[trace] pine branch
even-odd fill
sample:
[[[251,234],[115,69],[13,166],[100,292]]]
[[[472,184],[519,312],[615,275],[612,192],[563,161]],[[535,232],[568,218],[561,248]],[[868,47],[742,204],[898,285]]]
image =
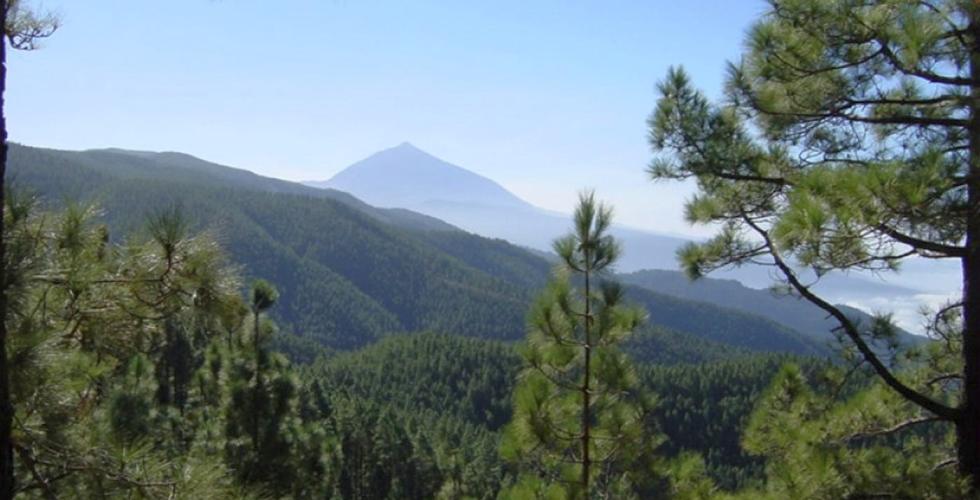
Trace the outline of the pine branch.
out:
[[[863,432],[859,432],[848,436],[843,439],[845,441],[852,441],[874,437],[884,436],[894,434],[908,428],[918,425],[931,422],[942,421],[940,417],[933,415],[932,416],[922,417],[905,420],[888,428],[878,430]]]
[[[879,39],[877,41],[882,53],[886,59],[895,69],[904,74],[924,79],[931,83],[960,86],[975,86],[980,85],[980,82],[971,78],[956,76],[942,75],[913,67],[907,67],[893,51],[885,40]]]
[[[885,224],[880,224],[877,228],[883,233],[900,242],[918,249],[920,249],[941,254],[947,257],[961,258],[966,256],[966,247],[949,245],[923,240],[903,233]]]
[[[866,360],[887,385],[913,403],[931,412],[943,420],[954,421],[959,418],[961,411],[936,401],[928,396],[917,391],[899,380],[885,365],[866,342],[853,322],[837,307],[813,293],[808,286],[802,284],[795,272],[782,258],[780,253],[773,243],[767,231],[761,228],[751,217],[743,213],[743,219],[765,242],[776,265],[794,289],[802,296],[815,305],[819,307],[836,319],[845,333]]]

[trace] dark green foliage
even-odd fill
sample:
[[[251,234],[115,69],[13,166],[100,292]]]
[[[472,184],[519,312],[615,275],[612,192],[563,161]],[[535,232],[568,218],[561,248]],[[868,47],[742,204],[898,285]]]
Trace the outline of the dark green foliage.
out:
[[[156,153],[113,149],[91,150],[76,152],[34,148],[11,143],[10,171],[14,186],[45,186],[45,192],[53,197],[52,201],[77,200],[87,197],[112,181],[122,180],[139,181],[179,181],[186,184],[222,186],[252,191],[289,194],[334,200],[363,212],[380,221],[400,227],[424,231],[459,231],[455,227],[428,216],[401,209],[381,209],[370,206],[346,193],[329,189],[318,189],[299,184],[261,176],[248,171],[211,163],[185,154],[173,152]]]
[[[551,263],[530,251],[513,245],[503,240],[482,238],[468,233],[441,231],[425,234],[425,239],[444,252],[453,256],[471,266],[503,280],[532,290],[540,288],[547,282],[552,267]]]
[[[749,288],[734,280],[723,280],[707,278],[692,280],[682,272],[666,270],[644,270],[618,276],[620,280],[658,293],[689,300],[693,300],[761,316],[793,329],[824,345],[837,323],[818,307],[798,297],[782,295],[772,290],[756,290]],[[839,305],[842,311],[859,322],[870,321],[871,317],[857,309]],[[906,343],[916,343],[921,339],[902,331],[902,340]]]
[[[283,353],[289,359],[298,365],[304,365],[309,364],[322,357],[330,357],[337,352],[312,339],[292,334],[281,333],[274,336],[271,340],[271,346],[273,350]]]
[[[202,177],[198,185],[151,176],[127,179],[97,176],[89,196],[103,199],[106,227],[90,223],[90,212],[77,208],[50,219],[58,263],[67,278],[57,286],[90,294],[92,280],[117,270],[119,259],[130,260],[137,275],[153,276],[176,254],[182,273],[165,287],[119,288],[98,300],[113,302],[135,292],[150,300],[177,286],[194,300],[163,300],[142,322],[129,323],[123,310],[82,316],[74,361],[44,368],[51,397],[86,387],[82,380],[109,380],[92,419],[73,424],[69,406],[45,409],[50,428],[98,428],[94,441],[147,450],[124,467],[128,478],[140,474],[146,480],[171,477],[172,470],[137,468],[133,465],[171,463],[194,471],[178,488],[207,483],[221,494],[235,496],[240,484],[265,495],[321,496],[491,498],[518,478],[497,455],[501,425],[508,420],[520,357],[511,345],[455,335],[511,340],[524,324],[524,305],[549,274],[548,262],[505,243],[456,232],[406,231],[328,198],[215,187]],[[734,445],[757,390],[725,386],[733,380],[748,387],[762,387],[774,360],[756,358],[726,372],[725,365],[679,366],[667,375],[644,367],[640,372],[668,404],[658,406],[649,420],[667,432],[666,457],[684,450],[705,453],[708,474],[727,486],[758,475],[758,461],[749,460]],[[769,348],[810,353],[820,350],[779,325],[717,307],[678,300],[627,286],[627,298],[647,306],[677,330],[653,326],[640,329],[621,346],[635,361],[674,365],[715,362]],[[278,299],[262,284],[255,297],[243,298],[239,280],[213,294],[214,284],[234,276],[209,238],[227,244],[249,275],[267,277],[280,291]],[[31,349],[48,345],[27,322],[20,337],[23,367],[35,361]],[[275,348],[312,364],[297,375]],[[11,241],[12,255],[31,256],[30,238]],[[35,284],[14,280],[15,297],[32,297]],[[446,334],[388,335],[412,327]],[[14,377],[20,394],[29,394],[30,379]],[[282,334],[264,321],[265,316],[280,319]],[[690,432],[689,422],[705,422],[704,431]],[[140,218],[144,213],[156,214],[149,229]],[[363,345],[359,351],[339,353],[323,345],[348,349]],[[14,206],[9,216],[31,213]],[[118,466],[109,458],[98,467]],[[646,491],[663,492],[660,482]],[[138,236],[123,239],[121,230]]]
[[[322,357],[296,377],[283,357],[269,349],[277,337],[303,350],[300,338],[273,334],[274,326],[260,317],[275,310],[275,288],[259,281],[247,302],[235,292],[241,288],[209,239],[187,233],[173,211],[162,212],[146,240],[119,247],[106,243],[104,227],[88,222],[85,210],[75,209],[60,217],[31,219],[28,212],[14,206],[7,213],[53,227],[52,266],[33,257],[35,232],[29,224],[10,241],[19,277],[39,272],[50,302],[69,289],[81,294],[77,311],[99,311],[82,317],[77,339],[63,345],[51,344],[30,318],[17,330],[14,357],[19,369],[13,383],[19,398],[33,394],[38,380],[44,381],[44,397],[24,404],[23,409],[44,415],[53,439],[65,439],[61,434],[90,428],[92,442],[113,450],[91,470],[106,471],[124,465],[113,491],[130,489],[130,480],[157,481],[174,473],[160,464],[170,463],[194,472],[174,485],[233,496],[237,485],[249,485],[252,491],[276,495],[286,492],[299,497],[335,493],[427,498],[434,496],[492,498],[508,481],[506,468],[497,455],[499,427],[511,417],[509,399],[521,360],[512,345],[438,334],[392,336],[359,352]],[[725,348],[681,333],[655,331],[634,337],[632,349],[639,356],[676,363],[670,352],[689,360],[721,359]],[[93,404],[60,395],[83,392],[94,379],[106,388],[104,399],[96,399],[92,412],[76,422],[75,405]],[[31,311],[38,283],[15,280],[17,298]],[[63,479],[66,488],[89,488],[91,477],[69,476]],[[155,280],[171,259],[176,267],[164,285]],[[125,306],[134,293],[155,306]],[[111,457],[135,446],[144,452],[125,459]],[[105,278],[107,272],[131,277],[119,283]],[[140,265],[127,271],[116,267],[127,262]],[[57,346],[58,356],[37,355]],[[63,272],[53,283],[48,268]]]
[[[355,353],[341,355],[315,364],[308,370],[309,376],[316,377],[323,387],[330,388],[350,398],[382,402],[399,409],[413,412],[430,410],[493,430],[502,426],[510,418],[510,389],[519,367],[519,358],[513,348],[500,343],[425,333],[391,337]]]
[[[674,456],[686,451],[697,451],[704,457],[708,472],[722,488],[730,489],[761,478],[763,461],[748,455],[741,447],[741,433],[760,396],[782,365],[795,359],[783,356],[753,354],[710,363],[669,366],[645,366],[639,371],[643,384],[659,395],[656,417],[659,426],[668,437],[662,448],[664,453]],[[827,366],[823,361],[798,359],[810,374]]]
[[[266,280],[261,279],[254,281],[251,290],[251,305],[253,314],[258,318],[259,314],[265,312],[275,304],[279,297],[279,293],[277,289]]]
[[[640,327],[636,333],[630,337],[623,343],[622,348],[633,360],[639,363],[665,365],[699,363],[714,361],[720,361],[750,354],[752,351],[678,332],[664,328],[646,325]]]
[[[637,328],[645,315],[641,310],[623,305],[624,291],[616,282],[606,281],[606,269],[616,261],[620,251],[618,244],[607,232],[611,224],[611,208],[596,202],[592,193],[582,194],[573,219],[573,232],[553,244],[562,262],[550,284],[535,302],[529,314],[528,338],[522,349],[524,366],[515,388],[513,416],[504,433],[500,454],[516,469],[517,482],[504,493],[507,498],[523,498],[529,495],[561,495],[573,498],[649,496],[657,483],[653,452],[661,438],[651,424],[652,399],[638,385],[631,362],[617,348]]]
[[[973,498],[968,492],[968,479],[961,476],[950,465],[955,442],[953,426],[930,417],[877,380],[840,396],[838,377],[809,377],[796,365],[788,364],[783,367],[763,394],[746,427],[743,444],[747,452],[765,459],[765,482],[738,492],[738,498],[799,498],[803,499],[888,497],[893,498]],[[920,384],[928,376],[929,369],[913,368],[907,375]],[[868,381],[872,375],[864,373],[861,378]]]
[[[163,211],[149,220],[146,238],[130,238],[125,245],[110,245],[104,227],[93,223],[91,210],[73,207],[60,214],[37,213],[19,196],[8,196],[6,209],[11,307],[7,320],[12,334],[7,355],[13,370],[18,490],[43,493],[45,497],[197,496],[220,498],[241,498],[240,485],[299,496],[322,494],[326,476],[323,427],[300,418],[296,398],[296,381],[285,358],[261,349],[242,350],[246,310],[238,293],[239,281],[218,247],[206,236],[191,234],[176,210]],[[242,419],[258,430],[251,454],[238,452]],[[256,311],[271,305],[270,286],[256,286]],[[275,458],[272,466],[255,467],[262,455]],[[256,367],[263,367],[266,376],[252,383]]]
[[[251,356],[252,347],[248,346],[249,356],[235,356],[230,362],[227,382],[228,400],[225,410],[225,460],[243,484],[256,485],[276,495],[288,491],[302,498],[326,492],[328,436],[324,428],[317,422],[304,422],[299,413],[299,381],[291,371],[288,363],[282,355],[260,348],[259,372]]]
[[[154,409],[149,371],[149,365],[142,356],[138,355],[132,358],[122,376],[123,384],[109,399],[108,408],[111,432],[115,438],[126,444],[133,444],[150,434]]]
[[[691,333],[705,340],[759,352],[779,352],[817,356],[829,354],[829,339],[814,340],[773,321],[736,310],[719,307],[709,303],[691,301],[653,292],[640,287],[626,286],[626,290],[631,301],[649,312],[651,323],[672,330]]]
[[[657,154],[648,171],[655,180],[691,179],[699,189],[686,205],[687,220],[719,228],[711,240],[686,246],[680,253],[683,267],[693,278],[727,266],[758,262],[772,266],[782,285],[820,308],[836,322],[847,356],[863,360],[890,390],[925,413],[956,427],[956,449],[953,461],[925,452],[937,469],[953,464],[980,492],[980,139],[980,42],[980,7],[976,2],[953,0],[914,2],[903,0],[773,0],[747,34],[743,57],[729,65],[723,101],[712,102],[693,86],[684,70],[672,67],[658,87],[660,98],[649,120],[650,143]],[[963,382],[937,394],[934,387],[918,385],[891,365],[897,337],[888,314],[860,323],[820,295],[820,278],[850,272],[896,273],[909,259],[943,259],[963,270],[961,276],[945,288],[961,292],[947,304],[925,312],[932,331],[949,314],[961,319],[954,329],[934,334],[945,343],[961,348],[948,374]],[[849,457],[848,451],[827,454],[811,475],[813,492],[827,487],[828,496],[867,495],[862,470],[835,485],[836,477],[855,470],[834,461]],[[877,463],[902,463],[901,451],[883,449]],[[797,476],[783,494],[805,491]],[[908,491],[898,485],[895,495],[909,495]],[[879,470],[878,477],[889,478],[888,470]],[[802,459],[796,466],[815,466]]]
[[[322,392],[324,411],[344,412],[349,426],[361,421],[353,418],[370,406],[398,413],[402,422],[414,422],[438,452],[439,469],[445,483],[454,477],[472,477],[468,480],[452,479],[461,487],[471,488],[472,481],[488,481],[498,489],[504,465],[496,455],[497,437],[491,432],[510,417],[510,396],[521,361],[515,347],[488,341],[433,334],[391,336],[354,353],[321,359],[300,374]],[[659,397],[652,415],[666,437],[661,450],[669,458],[687,450],[706,456],[708,474],[723,488],[743,486],[762,477],[764,461],[746,454],[739,444],[749,415],[780,366],[791,358],[742,352],[668,331],[635,334],[626,345],[640,346],[668,365],[638,365],[640,382]],[[826,364],[822,361],[798,359],[810,374]],[[360,426],[373,429],[373,421],[365,416]],[[672,353],[687,357],[678,359],[670,359]],[[481,471],[498,471],[488,476]]]
[[[391,332],[427,330],[502,340],[517,340],[522,334],[528,299],[545,285],[551,265],[543,258],[498,240],[491,240],[459,231],[433,230],[430,225],[392,218],[345,195],[266,178],[180,155],[110,151],[64,152],[16,146],[11,149],[11,168],[19,185],[38,190],[50,204],[58,204],[66,199],[98,201],[114,236],[141,229],[144,215],[178,205],[194,231],[210,230],[249,276],[267,278],[279,287],[282,296],[272,315],[284,330],[331,348],[348,349],[364,346]],[[776,350],[800,353],[816,352],[820,349],[783,327],[757,317],[628,287],[628,295],[653,311],[656,325],[755,350]]]
[[[335,434],[337,444],[332,454],[332,489],[347,498],[432,498],[438,494],[448,498],[494,498],[503,480],[503,468],[497,456],[498,437],[494,432],[509,416],[509,397],[513,377],[519,366],[517,355],[512,348],[498,343],[437,334],[420,334],[391,337],[357,352],[320,360],[303,370],[304,378],[311,380],[309,401],[313,402],[313,411],[326,421]]]
[[[265,277],[278,284],[283,297],[275,317],[288,329],[332,347],[349,348],[364,345],[391,331],[432,329],[493,338],[516,338],[523,323],[522,306],[529,292],[469,266],[435,248],[423,238],[381,222],[367,213],[327,197],[225,188],[209,177],[178,170],[170,177],[160,175],[161,167],[138,169],[128,163],[138,159],[101,154],[100,158],[113,160],[110,167],[89,167],[88,153],[71,154],[18,148],[27,158],[13,157],[12,164],[22,165],[31,158],[44,162],[83,155],[73,166],[75,170],[124,173],[89,189],[71,191],[66,194],[100,201],[110,227],[119,233],[137,229],[145,212],[178,205],[197,229],[211,229],[237,262],[244,263],[249,274]],[[50,200],[58,200],[57,185],[46,181],[62,175],[56,165],[32,170],[22,182],[43,190]]]
[[[340,498],[361,499],[388,498],[434,498],[441,488],[442,480],[434,450],[427,445],[429,436],[423,435],[412,436],[405,414],[363,402],[348,401],[338,405],[328,417],[338,441],[333,460],[334,474],[333,490]]]

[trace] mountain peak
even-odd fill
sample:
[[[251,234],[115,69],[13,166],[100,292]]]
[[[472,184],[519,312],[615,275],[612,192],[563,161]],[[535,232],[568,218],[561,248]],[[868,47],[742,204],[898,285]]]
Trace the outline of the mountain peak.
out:
[[[348,167],[326,182],[309,183],[318,187],[328,187],[347,192],[373,205],[385,207],[416,208],[433,203],[473,203],[483,206],[531,206],[492,180],[436,157],[408,142],[402,143],[374,154]]]
[[[423,158],[429,161],[442,162],[440,159],[409,142],[405,141],[395,146],[379,152],[376,155],[386,154],[399,156],[407,161],[411,159],[419,159]]]

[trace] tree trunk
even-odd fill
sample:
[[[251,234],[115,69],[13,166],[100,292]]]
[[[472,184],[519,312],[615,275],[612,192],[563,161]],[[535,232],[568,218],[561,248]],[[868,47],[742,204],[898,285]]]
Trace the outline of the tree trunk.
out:
[[[966,235],[966,254],[962,261],[963,285],[963,332],[964,386],[961,404],[961,413],[956,425],[958,442],[957,458],[960,472],[970,478],[975,491],[980,491],[980,85],[973,83],[971,91],[970,161],[967,178],[968,208]],[[980,13],[974,8],[970,27],[974,44],[971,55],[971,79],[975,82],[980,81]]]
[[[591,268],[590,262],[592,257],[587,249],[584,253],[585,257],[585,283],[584,346],[584,369],[582,389],[583,405],[581,419],[582,433],[581,437],[582,459],[582,498],[589,499],[589,479],[591,463],[589,449],[591,429],[591,403],[590,386],[591,364],[591,325],[592,321],[590,280]]]
[[[259,310],[256,308],[253,313],[254,317],[254,324],[253,339],[254,345],[255,381],[252,412],[253,412],[252,432],[253,446],[254,451],[258,453],[260,448],[259,444],[260,436],[260,432],[261,406],[264,399],[263,395],[264,389],[262,384],[261,373],[260,327],[260,321]]]
[[[7,316],[6,251],[4,225],[5,203],[5,175],[7,159],[7,131],[4,110],[4,98],[6,78],[6,32],[7,0],[0,0],[0,26],[4,31],[0,40],[0,500],[12,499],[14,494],[14,463],[12,435],[13,406],[11,400],[7,348],[7,335],[6,320]]]

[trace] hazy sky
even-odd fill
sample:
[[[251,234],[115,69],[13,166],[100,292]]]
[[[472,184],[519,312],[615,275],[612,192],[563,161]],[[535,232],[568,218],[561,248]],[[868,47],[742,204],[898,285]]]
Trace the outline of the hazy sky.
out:
[[[344,167],[376,151],[406,141],[444,159],[494,179],[523,198],[543,207],[568,213],[580,188],[591,187],[616,206],[621,223],[675,233],[695,234],[681,219],[681,204],[690,191],[679,185],[652,185],[642,173],[651,156],[646,140],[646,119],[656,102],[655,85],[670,65],[683,64],[708,95],[719,96],[725,61],[739,57],[744,32],[764,7],[755,0],[682,1],[533,1],[227,0],[46,0],[39,4],[60,14],[64,25],[39,51],[10,55],[7,110],[12,140],[31,145],[70,149],[105,147],[182,151],[217,162],[291,180],[326,179]]]

